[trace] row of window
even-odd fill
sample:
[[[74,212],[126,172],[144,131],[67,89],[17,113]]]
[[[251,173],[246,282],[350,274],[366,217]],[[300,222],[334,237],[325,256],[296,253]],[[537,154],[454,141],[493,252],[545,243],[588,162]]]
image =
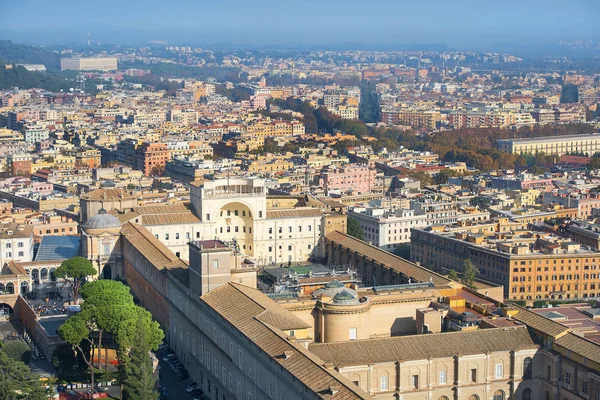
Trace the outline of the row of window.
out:
[[[532,379],[532,357],[526,357],[523,362],[523,379]],[[504,364],[499,363],[495,364],[494,373],[494,379],[504,379]],[[380,375],[380,390],[384,391],[388,390],[388,375]],[[447,384],[447,370],[440,370],[438,377],[438,384],[443,385]],[[478,372],[476,368],[474,368],[469,371],[470,382],[477,383],[478,376]],[[419,375],[411,375],[411,388],[415,389],[419,389]]]
[[[12,248],[12,244],[11,242],[7,242],[5,246],[8,250],[8,248]],[[22,248],[24,247],[24,243],[22,242],[18,242],[17,245],[18,248]]]
[[[273,252],[273,247],[271,246],[268,247],[268,252]],[[292,245],[288,245],[288,251],[292,251],[293,247]],[[307,248],[310,250],[312,249],[312,244],[308,244]],[[282,246],[280,244],[278,247],[279,250],[282,250]]]
[[[6,252],[6,258],[11,258],[13,257],[13,253],[11,252]],[[24,257],[24,253],[23,251],[19,251],[18,253],[18,257]]]
[[[292,233],[293,232],[293,228],[292,226],[288,226],[288,233]],[[279,226],[281,227],[278,227],[278,233],[283,233],[283,227]],[[312,225],[308,225],[307,227],[309,232],[313,231],[312,230]],[[273,229],[271,226],[268,231],[269,234],[273,234]],[[302,232],[302,226],[298,226],[297,231],[298,232]]]

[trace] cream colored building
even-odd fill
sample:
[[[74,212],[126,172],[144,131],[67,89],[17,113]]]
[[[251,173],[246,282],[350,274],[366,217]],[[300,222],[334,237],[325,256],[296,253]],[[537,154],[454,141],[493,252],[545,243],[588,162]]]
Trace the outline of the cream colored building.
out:
[[[188,259],[188,243],[192,240],[207,240],[216,239],[235,244],[240,252],[256,261],[260,265],[307,261],[314,253],[321,237],[331,230],[345,230],[346,217],[339,214],[326,212],[319,208],[309,207],[300,199],[290,196],[291,202],[269,202],[267,198],[267,188],[265,180],[232,178],[209,181],[199,181],[190,183],[190,204],[182,204],[137,206],[137,198],[121,189],[104,188],[81,196],[81,219],[85,221],[103,208],[113,214],[123,223],[129,221],[142,225],[179,257]]]
[[[106,57],[102,58],[98,57],[99,58],[61,58],[61,71],[68,70],[93,71],[97,70],[102,71],[109,71],[117,69],[117,57]]]
[[[530,139],[504,139],[496,141],[499,150],[515,154],[519,154],[530,153],[528,154],[543,153],[561,156],[567,154],[582,153],[591,156],[600,151],[600,133],[595,133],[591,134],[558,136],[550,137],[542,137]]]

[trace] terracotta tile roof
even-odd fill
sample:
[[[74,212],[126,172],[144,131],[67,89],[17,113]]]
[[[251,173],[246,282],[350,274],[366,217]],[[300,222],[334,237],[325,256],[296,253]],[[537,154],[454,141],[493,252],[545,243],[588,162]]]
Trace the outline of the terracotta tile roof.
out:
[[[121,188],[102,188],[84,194],[79,198],[86,200],[104,200],[127,199],[136,198],[136,196],[127,192]]]
[[[25,270],[21,264],[14,261],[8,261],[8,262],[4,264],[4,266],[0,268],[0,275],[28,275],[27,271]]]
[[[178,204],[162,205],[150,205],[133,207],[133,211],[134,211],[142,215],[155,214],[166,214],[183,213],[190,212],[190,208],[187,204],[177,203]]]
[[[122,223],[124,223],[133,220],[138,217],[140,216],[140,214],[136,212],[132,211],[128,211],[124,213],[120,213],[116,210],[112,210],[107,213],[114,216]]]
[[[600,364],[600,346],[596,343],[590,340],[581,337],[573,333],[569,333],[554,341],[555,344],[581,356]]]
[[[33,225],[23,225],[18,223],[10,222],[0,225],[0,239],[7,239],[28,238],[32,236],[33,230]]]
[[[160,214],[142,215],[142,222],[144,226],[159,225],[183,224],[198,223],[201,221],[193,214],[189,211],[185,213],[167,214]]]
[[[559,337],[570,331],[569,327],[558,322],[552,320],[529,310],[523,307],[514,306],[520,311],[512,317],[517,320],[527,325],[533,329],[546,334],[555,338]]]
[[[294,315],[288,312],[278,312],[270,310],[266,310],[259,314],[256,318],[265,323],[273,326],[283,331],[288,330],[303,329],[307,329],[311,326]]]
[[[177,257],[159,240],[146,229],[140,225],[129,222],[122,225],[121,233],[126,241],[128,242],[147,258],[158,270],[178,268],[186,268],[187,266]]]
[[[298,380],[323,399],[341,400],[352,399],[370,399],[371,397],[336,371],[323,368],[323,361],[313,355],[302,346],[288,341],[280,330],[260,320],[259,316],[267,310],[274,313],[283,308],[282,313],[290,313],[278,304],[257,290],[239,284],[229,283],[214,290],[202,296],[201,300],[223,317],[227,321],[273,359],[273,362],[278,363]],[[337,392],[332,395],[329,389],[333,386],[337,387]]]
[[[383,265],[404,275],[420,282],[429,282],[430,278],[433,284],[437,286],[446,285],[451,282],[449,279],[437,273],[415,264],[384,250],[378,248],[363,241],[338,231],[327,234],[326,239],[339,244],[346,248],[365,256]]]
[[[266,210],[266,218],[269,219],[292,218],[305,217],[318,217],[322,216],[321,210],[316,208],[306,208],[302,209],[292,209],[270,210]]]
[[[327,362],[331,362],[338,367],[344,367],[396,361],[424,360],[431,358],[452,357],[456,355],[470,355],[496,351],[532,349],[538,348],[524,325],[516,328],[493,328],[470,331],[393,337],[342,342],[336,343],[315,344],[309,345],[309,350]]]

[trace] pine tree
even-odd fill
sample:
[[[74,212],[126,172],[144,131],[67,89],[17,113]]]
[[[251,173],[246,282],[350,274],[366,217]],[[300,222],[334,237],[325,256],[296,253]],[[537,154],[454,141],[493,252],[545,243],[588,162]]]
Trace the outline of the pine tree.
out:
[[[141,317],[137,322],[136,342],[135,346],[131,348],[128,361],[126,365],[126,374],[123,389],[123,399],[128,400],[158,400],[158,393],[155,386],[156,380],[153,371],[153,367],[149,352],[150,351],[142,319]]]
[[[452,268],[449,272],[448,277],[450,279],[457,282],[460,280],[458,275],[456,271],[453,269]]]
[[[475,266],[470,259],[466,259],[463,264],[463,268],[462,277],[461,283],[470,288],[475,290],[475,281],[479,272]]]

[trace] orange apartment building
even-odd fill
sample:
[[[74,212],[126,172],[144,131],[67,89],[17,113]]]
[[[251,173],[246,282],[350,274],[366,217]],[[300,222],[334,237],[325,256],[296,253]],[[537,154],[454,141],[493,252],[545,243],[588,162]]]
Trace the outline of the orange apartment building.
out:
[[[87,169],[100,168],[101,166],[101,154],[100,150],[96,149],[85,149],[78,151],[75,155],[75,164],[76,168],[89,168]]]
[[[154,169],[158,168],[161,169],[165,167],[166,163],[170,158],[170,153],[165,143],[149,143],[147,142],[142,144],[135,150],[136,162],[136,169],[142,171],[147,176],[151,175]]]
[[[518,231],[510,232],[478,233],[462,231],[447,232],[440,227],[429,227],[422,229],[411,229],[411,260],[433,270],[445,272],[453,269],[461,273],[466,259],[470,259],[479,271],[479,277],[487,281],[503,285],[506,298],[514,300],[571,299],[587,299],[600,297],[600,252],[589,250],[574,242],[560,239],[542,232]]]

